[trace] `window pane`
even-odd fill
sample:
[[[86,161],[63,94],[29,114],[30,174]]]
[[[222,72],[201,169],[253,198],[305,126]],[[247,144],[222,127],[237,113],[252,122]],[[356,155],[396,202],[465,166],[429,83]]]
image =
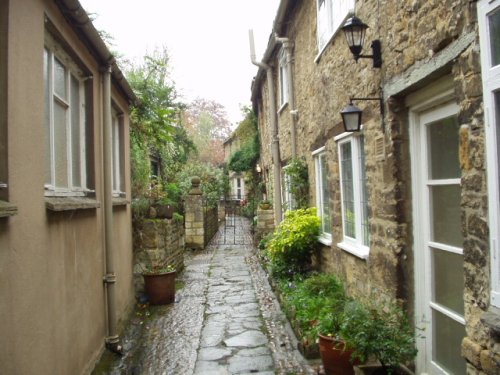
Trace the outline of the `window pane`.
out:
[[[72,182],[74,187],[81,187],[81,135],[80,104],[79,83],[74,76],[71,76],[71,140],[72,148],[71,152],[72,164]]]
[[[54,101],[54,143],[55,165],[55,169],[56,179],[55,183],[56,187],[68,187],[68,178],[67,171],[68,167],[67,160],[67,136],[66,123],[67,109],[56,101]]]
[[[433,270],[434,280],[434,301],[452,310],[461,315],[464,315],[464,306],[463,291],[464,285],[463,262],[463,256],[461,255],[438,249],[432,249]]]
[[[489,17],[490,45],[491,43],[491,57],[492,65],[495,66],[500,64],[500,8],[497,8]]]
[[[57,59],[54,59],[54,90],[57,95],[63,99],[67,99],[66,86],[66,69],[62,63]]]
[[[431,186],[430,189],[433,219],[432,228],[434,232],[430,235],[433,241],[458,247],[463,247],[463,238],[461,230],[461,219],[460,206],[461,192],[460,185],[447,185],[443,186]]]
[[[433,324],[435,328],[434,333],[434,341],[433,360],[446,369],[451,374],[466,374],[466,366],[465,361],[461,355],[461,343],[466,334],[464,326],[448,317],[437,311],[433,311]]]
[[[51,177],[51,144],[50,117],[50,104],[51,100],[50,85],[50,75],[49,52],[44,48],[44,100],[45,104],[44,113],[44,131],[45,137],[44,141],[45,145],[45,184],[52,184]]]
[[[321,204],[322,230],[325,233],[331,233],[331,219],[329,205],[329,188],[327,178],[328,173],[327,168],[326,158],[324,154],[319,156],[320,170],[320,178],[319,180],[321,184],[320,190],[321,198]]]
[[[353,185],[352,155],[351,142],[347,142],[341,145],[341,157],[342,179],[342,195],[344,212],[343,216],[345,235],[354,238],[356,237],[355,226],[354,196]]]
[[[362,135],[359,139],[359,149],[360,161],[359,159],[360,177],[361,203],[360,201],[362,218],[361,222],[362,232],[362,243],[367,246],[369,245],[369,235],[368,210],[367,187],[367,183],[365,167],[364,139]]]
[[[495,151],[496,153],[496,157],[498,164],[496,165],[500,166],[500,91],[496,91],[494,95],[495,95],[495,119],[496,141],[496,147]],[[500,180],[496,182],[498,183],[498,186],[500,186]],[[499,177],[500,179],[500,175],[499,173]]]
[[[459,128],[457,119],[455,116],[443,119],[428,125],[429,129],[429,140],[431,167],[431,179],[437,179],[460,178],[461,172],[458,158],[459,134]]]
[[[320,48],[324,46],[326,44],[328,35],[328,17],[327,10],[326,1],[319,1],[318,4],[318,17],[317,21],[319,44]]]

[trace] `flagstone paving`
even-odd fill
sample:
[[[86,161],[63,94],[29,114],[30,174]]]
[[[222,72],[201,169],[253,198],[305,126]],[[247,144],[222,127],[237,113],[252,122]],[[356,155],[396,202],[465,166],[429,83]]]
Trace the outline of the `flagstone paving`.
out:
[[[174,375],[275,374],[318,374],[318,366],[311,366],[297,350],[297,342],[260,266],[251,237],[248,220],[238,217],[232,219],[230,226],[222,225],[207,249],[187,254],[185,261],[186,268],[178,279],[184,286],[176,293],[176,303],[157,307],[140,305],[133,320],[123,338],[125,353],[121,358],[106,352],[93,374],[170,374]]]

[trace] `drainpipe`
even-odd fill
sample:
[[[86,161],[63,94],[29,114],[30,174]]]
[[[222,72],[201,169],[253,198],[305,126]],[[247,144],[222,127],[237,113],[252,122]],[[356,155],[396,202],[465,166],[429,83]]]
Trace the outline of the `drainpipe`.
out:
[[[104,225],[106,273],[104,277],[104,282],[106,287],[108,328],[108,334],[105,340],[106,346],[109,350],[122,355],[122,348],[119,342],[119,337],[117,333],[116,302],[115,286],[116,280],[114,256],[113,229],[112,183],[112,124],[111,101],[111,83],[112,65],[110,64],[105,68],[103,76],[103,163],[104,185],[103,202],[104,200]]]
[[[298,113],[295,107],[294,91],[293,78],[293,54],[292,56],[293,43],[287,38],[281,38],[276,35],[274,40],[278,43],[282,44],[286,54],[287,74],[288,88],[288,101],[289,111],[291,126],[291,145],[292,157],[297,157],[296,144],[296,125]]]
[[[251,62],[255,65],[265,70],[267,79],[269,99],[270,122],[271,128],[271,150],[274,167],[274,186],[275,188],[274,207],[275,224],[279,224],[282,220],[281,184],[281,163],[279,151],[279,143],[277,121],[276,116],[277,116],[273,73],[271,67],[267,64],[256,60],[254,43],[253,30],[249,30],[249,34],[251,58]]]

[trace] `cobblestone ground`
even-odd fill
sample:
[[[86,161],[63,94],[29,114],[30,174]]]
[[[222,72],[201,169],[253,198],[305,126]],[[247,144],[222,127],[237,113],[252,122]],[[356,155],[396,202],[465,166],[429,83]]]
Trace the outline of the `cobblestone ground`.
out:
[[[183,285],[176,295],[176,303],[167,306],[151,307],[140,304],[123,339],[126,354],[120,357],[106,352],[93,374],[184,374],[188,375],[259,374],[317,374],[317,368],[310,365],[296,349],[296,340],[267,281],[267,277],[257,259],[249,230],[249,222],[244,218],[236,217],[222,225],[206,250],[187,254],[185,260],[186,268],[179,278]]]

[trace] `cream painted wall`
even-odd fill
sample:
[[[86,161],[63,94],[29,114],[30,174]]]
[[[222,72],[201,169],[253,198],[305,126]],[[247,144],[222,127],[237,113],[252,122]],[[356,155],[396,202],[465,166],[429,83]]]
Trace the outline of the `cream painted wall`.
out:
[[[8,218],[0,218],[0,340],[0,374],[81,374],[89,370],[102,350],[106,333],[105,291],[102,280],[104,272],[104,252],[102,194],[103,189],[102,166],[102,128],[100,78],[98,66],[61,14],[54,1],[25,0],[10,2],[8,40],[8,153],[10,202],[18,206],[18,215]],[[45,14],[64,37],[73,50],[94,76],[94,156],[97,200],[101,202],[101,208],[61,212],[51,212],[46,209],[44,195],[44,131],[43,124],[44,108],[43,77],[44,19]],[[116,270],[117,276],[117,313],[121,321],[126,315],[133,304],[131,222],[130,205],[114,208],[114,239],[118,250]],[[115,100],[127,114],[128,103],[114,91]],[[126,173],[126,191],[130,193],[129,172]],[[128,135],[128,120],[126,120],[124,133]]]

